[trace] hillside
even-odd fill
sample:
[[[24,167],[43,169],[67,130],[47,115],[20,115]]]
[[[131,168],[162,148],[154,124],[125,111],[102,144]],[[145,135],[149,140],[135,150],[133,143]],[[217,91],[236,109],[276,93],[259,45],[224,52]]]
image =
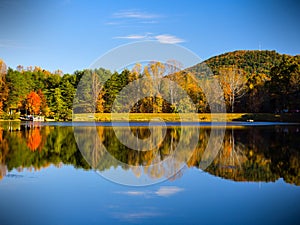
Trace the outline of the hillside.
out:
[[[223,85],[224,93],[227,105],[231,105],[233,110],[233,106],[236,106],[234,111],[241,112],[280,112],[288,110],[293,111],[300,109],[299,93],[300,81],[300,55],[293,56],[279,53],[275,51],[263,50],[264,51],[254,50],[239,50],[212,57],[188,69],[189,72],[196,73],[200,73],[202,64],[203,62],[210,68],[214,75],[217,75]],[[243,81],[242,93],[238,96],[229,96],[235,90],[226,90],[225,86],[232,86],[228,80]],[[230,98],[232,98],[235,97],[236,102],[230,102]],[[238,77],[237,74],[242,74],[243,77]],[[235,76],[233,80],[227,77],[232,77]]]
[[[248,76],[251,74],[257,74],[262,73],[270,76],[270,72],[273,67],[278,66],[284,61],[290,60],[294,60],[299,62],[300,58],[300,55],[294,56],[283,54],[278,53],[275,51],[265,50],[261,51],[257,50],[236,50],[238,51],[229,52],[219,55],[210,58],[204,61],[206,64],[212,71],[215,75],[219,74],[219,67],[237,66],[236,67],[244,70]],[[190,71],[195,72],[199,72],[200,63],[188,69]]]

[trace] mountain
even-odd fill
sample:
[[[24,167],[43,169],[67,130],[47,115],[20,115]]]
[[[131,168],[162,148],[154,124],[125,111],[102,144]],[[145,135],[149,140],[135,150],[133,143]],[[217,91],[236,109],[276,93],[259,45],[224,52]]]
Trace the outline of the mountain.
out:
[[[207,70],[209,68],[213,74],[217,76],[223,88],[227,107],[231,112],[272,112],[295,111],[300,110],[300,55],[295,56],[277,53],[276,51],[262,50],[264,51],[254,50],[239,50],[212,57],[187,69],[187,71],[198,74],[209,74]],[[238,93],[238,90],[243,90],[243,92]],[[203,64],[209,67],[203,67]]]

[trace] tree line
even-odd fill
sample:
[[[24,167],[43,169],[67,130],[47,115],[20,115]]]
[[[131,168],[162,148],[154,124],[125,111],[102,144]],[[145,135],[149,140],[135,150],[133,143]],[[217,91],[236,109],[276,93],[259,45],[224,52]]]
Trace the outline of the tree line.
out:
[[[72,109],[79,113],[93,112],[106,113],[112,112],[112,106],[119,111],[123,111],[139,113],[175,113],[189,110],[189,101],[193,102],[197,112],[211,112],[203,88],[207,84],[206,90],[215,89],[208,81],[207,74],[216,79],[222,89],[222,93],[213,97],[216,105],[219,100],[225,100],[227,112],[267,112],[271,113],[288,111],[295,112],[300,109],[300,55],[292,56],[280,54],[273,51],[236,51],[213,57],[186,70],[181,70],[177,62],[171,60],[166,63],[152,62],[146,65],[137,64],[120,72],[114,72],[101,68],[76,71],[72,74],[65,74],[59,70],[50,72],[39,67],[32,67],[24,68],[20,65],[15,69],[7,68],[4,62],[0,59],[0,114],[2,118],[10,118],[17,117],[19,113],[39,114],[59,120],[71,120]],[[134,92],[125,89],[131,82],[134,86]],[[145,97],[139,99],[133,93],[138,92]],[[126,97],[132,97],[132,102],[124,101]],[[202,86],[199,86],[199,80],[203,81]],[[185,93],[179,93],[182,89]]]

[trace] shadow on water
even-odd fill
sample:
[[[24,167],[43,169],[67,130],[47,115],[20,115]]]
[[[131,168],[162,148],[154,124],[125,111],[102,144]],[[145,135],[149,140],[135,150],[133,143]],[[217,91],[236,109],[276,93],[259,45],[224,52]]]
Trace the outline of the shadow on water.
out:
[[[126,133],[123,126],[113,128],[109,126],[99,126],[95,127],[83,126],[82,139],[91,136],[96,130],[98,138],[84,143],[88,146],[80,152],[74,137],[74,131],[72,126],[47,125],[42,124],[0,123],[0,180],[15,168],[20,172],[24,169],[37,170],[53,165],[58,166],[70,164],[77,168],[89,170],[93,167],[100,171],[105,171],[118,166],[113,158],[123,163],[122,170],[129,170],[129,166],[143,167],[149,165],[155,165],[171,157],[180,141],[187,145],[196,126],[188,126],[186,135],[182,135],[182,130],[179,126],[157,127],[151,128],[144,126],[131,126],[130,131],[131,135],[141,140],[146,139],[154,132],[164,132],[164,138],[160,140],[153,140],[153,146],[141,146],[145,149],[134,150],[121,143],[115,132],[118,132],[126,137]],[[281,178],[288,183],[300,185],[300,153],[299,149],[300,139],[300,126],[276,125],[270,126],[256,126],[238,127],[230,126],[226,130],[222,146],[212,163],[204,170],[212,175],[236,181],[273,182]],[[210,136],[210,126],[200,126],[198,143],[193,152],[188,157],[184,150],[177,155],[176,160],[172,167],[184,162],[188,168],[199,168]],[[142,171],[150,177],[168,177],[167,171],[159,167],[153,166],[149,171]],[[170,179],[178,179],[185,171],[181,171]],[[131,170],[136,176],[140,176],[141,170]],[[105,150],[96,147],[100,144],[105,145]]]

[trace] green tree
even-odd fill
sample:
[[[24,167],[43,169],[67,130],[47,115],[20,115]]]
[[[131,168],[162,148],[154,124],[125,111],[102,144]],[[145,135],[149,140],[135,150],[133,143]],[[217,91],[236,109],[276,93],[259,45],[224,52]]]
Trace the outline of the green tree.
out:
[[[20,108],[23,106],[25,99],[26,95],[33,89],[30,85],[23,72],[16,71],[10,68],[9,67],[7,74],[6,79],[9,91],[9,94],[6,105],[6,110],[7,110],[11,107],[16,108]]]

